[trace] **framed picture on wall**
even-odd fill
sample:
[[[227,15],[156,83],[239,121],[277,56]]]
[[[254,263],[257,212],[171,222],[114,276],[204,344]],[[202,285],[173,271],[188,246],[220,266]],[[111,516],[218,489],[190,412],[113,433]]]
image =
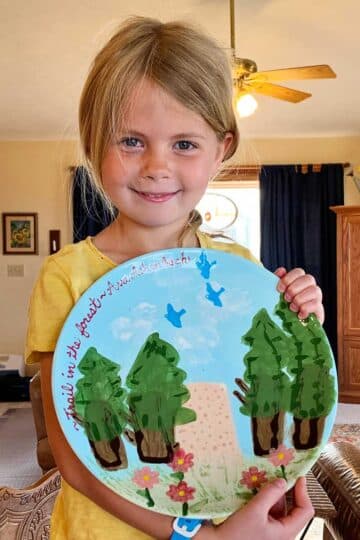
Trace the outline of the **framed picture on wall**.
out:
[[[19,254],[23,255],[28,254],[33,255],[38,253],[37,224],[37,213],[3,213],[2,216],[3,238],[3,255],[14,255]]]

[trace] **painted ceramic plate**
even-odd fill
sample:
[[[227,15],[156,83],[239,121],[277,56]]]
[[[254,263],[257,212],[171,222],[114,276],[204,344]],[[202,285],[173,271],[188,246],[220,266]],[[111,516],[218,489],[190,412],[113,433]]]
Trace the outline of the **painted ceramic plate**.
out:
[[[165,514],[212,518],[228,515],[247,502],[265,484],[276,477],[284,477],[290,486],[313,465],[330,434],[336,412],[337,388],[333,356],[323,329],[314,316],[303,322],[299,321],[276,290],[277,278],[267,270],[237,256],[218,251],[197,249],[176,249],[153,253],[122,264],[102,277],[83,294],[66,321],[56,348],[53,371],[53,391],[57,415],[68,442],[89,471],[110,488],[133,503]]]

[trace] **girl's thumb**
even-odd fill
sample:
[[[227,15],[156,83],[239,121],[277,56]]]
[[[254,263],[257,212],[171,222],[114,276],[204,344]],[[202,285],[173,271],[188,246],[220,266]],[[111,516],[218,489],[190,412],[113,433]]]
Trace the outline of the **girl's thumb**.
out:
[[[257,494],[249,503],[258,506],[260,506],[267,511],[269,511],[283,496],[287,490],[287,484],[285,480],[279,478],[263,487]]]

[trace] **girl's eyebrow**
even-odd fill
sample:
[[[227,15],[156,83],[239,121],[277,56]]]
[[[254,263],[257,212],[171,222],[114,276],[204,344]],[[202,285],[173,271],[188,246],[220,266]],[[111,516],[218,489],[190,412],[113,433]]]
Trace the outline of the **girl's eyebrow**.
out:
[[[180,133],[173,136],[174,139],[181,139],[194,138],[205,139],[205,136],[195,132],[194,133],[190,132],[188,133]]]
[[[135,130],[129,129],[124,129],[119,132],[119,136],[133,136],[140,137],[144,137],[146,136],[142,133]]]
[[[189,139],[194,138],[201,139],[205,139],[205,136],[195,132],[184,132],[176,134],[175,134],[170,137],[173,139]],[[130,129],[122,130],[119,135],[122,136],[133,136],[142,138],[146,138],[145,134],[139,131]]]

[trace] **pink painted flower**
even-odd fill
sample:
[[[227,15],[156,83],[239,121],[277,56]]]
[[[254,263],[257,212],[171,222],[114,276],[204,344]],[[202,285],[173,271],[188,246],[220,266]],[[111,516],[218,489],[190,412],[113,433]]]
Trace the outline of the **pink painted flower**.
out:
[[[287,448],[283,443],[276,449],[271,449],[269,454],[268,459],[275,467],[281,466],[287,466],[294,458],[294,452],[295,452],[293,448]]]
[[[242,471],[242,478],[239,482],[244,485],[250,489],[257,489],[261,487],[261,484],[267,483],[269,481],[266,477],[266,471],[259,471],[257,467],[251,467],[246,471]]]
[[[132,481],[136,484],[141,488],[145,488],[152,489],[154,485],[159,483],[159,473],[150,469],[151,468],[147,466],[140,469],[136,470],[132,479]]]
[[[185,481],[181,481],[176,485],[170,485],[169,490],[165,493],[173,500],[179,502],[186,502],[194,498],[193,493],[195,492],[195,488],[188,486]]]
[[[175,472],[181,472],[185,473],[194,465],[193,461],[194,455],[191,453],[186,454],[185,450],[179,448],[174,454],[172,462],[168,464]]]

